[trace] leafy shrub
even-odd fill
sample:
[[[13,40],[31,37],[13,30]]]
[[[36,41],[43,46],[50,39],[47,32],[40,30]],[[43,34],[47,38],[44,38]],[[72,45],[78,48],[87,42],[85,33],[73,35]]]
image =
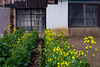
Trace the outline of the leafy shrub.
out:
[[[32,31],[30,34],[27,30],[26,33],[22,33],[24,32],[20,29],[16,30],[12,33],[10,34],[8,34],[8,33],[3,35],[5,36],[2,38],[0,38],[0,67],[27,67],[29,62],[30,62],[32,51],[35,47],[35,45],[37,42],[39,38],[37,31]]]

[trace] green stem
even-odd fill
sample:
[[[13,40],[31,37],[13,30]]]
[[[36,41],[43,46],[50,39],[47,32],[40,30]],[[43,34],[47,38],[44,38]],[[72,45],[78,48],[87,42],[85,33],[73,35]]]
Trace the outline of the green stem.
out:
[[[90,52],[91,60],[91,67],[93,67],[93,59],[92,52],[92,48],[90,48]],[[92,46],[91,41],[90,39],[90,46]]]
[[[91,67],[93,67],[93,61],[92,63],[93,58],[92,53],[92,49],[90,47],[90,51],[91,59]]]

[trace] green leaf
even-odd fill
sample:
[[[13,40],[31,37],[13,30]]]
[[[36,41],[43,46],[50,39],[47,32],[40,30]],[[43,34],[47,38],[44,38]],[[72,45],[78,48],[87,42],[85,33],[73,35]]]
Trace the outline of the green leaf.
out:
[[[4,58],[0,58],[0,62],[6,60]]]

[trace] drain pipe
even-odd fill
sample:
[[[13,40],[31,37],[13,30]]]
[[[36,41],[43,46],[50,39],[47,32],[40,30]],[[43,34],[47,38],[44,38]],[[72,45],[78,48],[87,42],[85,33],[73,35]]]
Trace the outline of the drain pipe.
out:
[[[26,1],[26,9],[27,7],[27,0]]]

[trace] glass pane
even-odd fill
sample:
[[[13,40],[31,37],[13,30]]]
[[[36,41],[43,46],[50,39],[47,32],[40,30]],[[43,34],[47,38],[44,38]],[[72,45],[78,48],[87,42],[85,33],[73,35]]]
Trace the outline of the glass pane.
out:
[[[85,17],[86,19],[90,18],[91,19],[98,18],[97,13],[98,12],[85,12]]]
[[[97,5],[86,5],[86,9],[85,7],[86,11],[97,11],[98,9]]]
[[[83,20],[77,19],[73,20],[71,20],[71,26],[82,26],[83,24]]]
[[[35,20],[35,15],[32,15],[32,20]]]
[[[36,14],[42,14],[42,10],[37,9],[36,12]]]
[[[71,14],[71,19],[75,18],[76,19],[82,19],[83,18],[83,14],[80,12],[76,12],[72,11]]]
[[[20,23],[20,22],[17,22],[17,27],[22,25]]]
[[[21,21],[23,19],[23,15],[17,15],[17,21]]]
[[[30,15],[23,15],[23,20],[27,20],[25,21],[30,20]]]
[[[32,21],[32,26],[34,26],[34,21]]]
[[[99,21],[95,20],[85,20],[85,21],[84,25],[87,26],[97,26],[98,25],[97,22]]]
[[[21,26],[24,26],[24,22],[21,22]]]
[[[23,14],[30,14],[30,10],[28,9],[24,9],[23,12]]]
[[[27,26],[27,22],[24,22],[25,26]]]
[[[36,20],[35,22],[35,26],[41,26],[41,21],[40,20]]]
[[[42,20],[42,15],[36,15],[36,18],[34,19]]]
[[[72,4],[71,7],[71,11],[83,11],[83,5],[76,4]]]
[[[42,14],[45,14],[45,10],[42,10]]]
[[[36,10],[32,9],[32,14],[35,14]]]
[[[23,14],[23,10],[22,9],[18,9],[17,12],[17,14]]]
[[[27,26],[31,26],[31,23],[29,21]]]

